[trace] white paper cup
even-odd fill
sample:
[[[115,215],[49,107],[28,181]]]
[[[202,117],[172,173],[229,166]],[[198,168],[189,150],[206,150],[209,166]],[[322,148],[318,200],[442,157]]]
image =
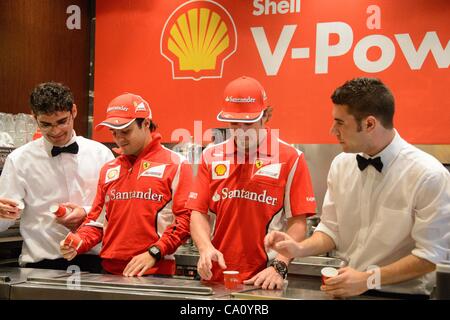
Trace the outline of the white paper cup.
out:
[[[25,207],[24,203],[20,201],[17,201],[18,204],[17,207],[19,210],[23,210]]]
[[[321,269],[322,280],[322,284],[325,284],[325,280],[330,279],[328,278],[334,277],[338,275],[338,270],[332,267],[326,267]]]

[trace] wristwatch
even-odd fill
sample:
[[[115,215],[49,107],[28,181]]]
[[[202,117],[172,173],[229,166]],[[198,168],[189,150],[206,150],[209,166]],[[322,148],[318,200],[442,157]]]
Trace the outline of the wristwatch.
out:
[[[157,261],[159,261],[161,258],[161,253],[160,249],[156,245],[152,245],[148,250],[149,254]]]
[[[276,270],[277,273],[281,275],[283,279],[285,279],[287,278],[288,268],[286,263],[282,261],[275,259],[269,264]]]

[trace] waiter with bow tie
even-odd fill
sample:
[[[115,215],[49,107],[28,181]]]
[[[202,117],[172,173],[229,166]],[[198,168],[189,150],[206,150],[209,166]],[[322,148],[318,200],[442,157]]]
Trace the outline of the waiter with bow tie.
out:
[[[339,269],[337,277],[327,279],[321,289],[332,297],[350,297],[364,293],[377,295],[381,293],[406,298],[428,298],[435,283],[435,265],[449,257],[450,229],[450,174],[438,160],[414,147],[401,138],[393,126],[394,98],[389,89],[378,79],[356,78],[336,89],[331,97],[334,104],[333,115],[334,121],[331,132],[338,140],[344,151],[333,160],[328,176],[328,188],[324,201],[320,223],[311,237],[299,243],[294,241],[285,233],[273,232],[265,238],[265,245],[287,257],[299,257],[322,254],[336,249],[337,256],[347,261],[347,267]]]
[[[101,270],[98,257],[93,253],[80,256],[74,261],[67,263],[60,253],[58,244],[66,236],[69,231],[77,229],[84,219],[95,197],[99,173],[103,164],[114,158],[112,152],[102,144],[76,135],[73,128],[77,112],[70,89],[59,83],[50,82],[40,84],[32,91],[30,101],[32,112],[42,133],[42,137],[16,149],[7,157],[0,179],[0,232],[12,226],[20,217],[20,232],[23,239],[23,246],[19,261],[20,266],[66,270],[69,264],[77,265],[83,270],[94,272]],[[71,209],[69,214],[59,218],[49,211],[50,205],[62,204]]]

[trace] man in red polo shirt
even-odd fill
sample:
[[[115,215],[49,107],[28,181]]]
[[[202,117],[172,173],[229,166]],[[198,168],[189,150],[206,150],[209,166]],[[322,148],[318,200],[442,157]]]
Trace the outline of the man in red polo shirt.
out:
[[[224,92],[223,109],[216,118],[220,121],[227,122],[231,130],[231,138],[220,144],[209,147],[204,150],[194,186],[190,193],[186,207],[192,210],[191,217],[191,235],[199,250],[198,272],[203,279],[222,281],[224,269],[240,271],[240,277],[247,284],[252,284],[267,289],[282,288],[283,280],[286,276],[289,259],[280,255],[275,256],[275,252],[266,252],[264,248],[264,236],[272,230],[281,230],[287,228],[287,233],[297,239],[304,239],[306,230],[306,216],[315,214],[315,201],[309,173],[304,156],[301,152],[279,139],[275,131],[264,126],[270,118],[273,109],[268,106],[265,91],[259,82],[249,77],[241,77],[229,83]]]
[[[77,254],[87,251],[101,241],[103,245],[100,254],[103,269],[110,273],[128,276],[151,274],[174,274],[176,267],[174,257],[170,255],[189,237],[189,210],[184,208],[192,178],[191,166],[178,154],[161,145],[161,135],[155,132],[156,127],[152,120],[151,110],[147,102],[138,95],[127,93],[117,97],[110,102],[107,111],[107,118],[98,126],[109,127],[115,141],[122,153],[119,157],[103,166],[100,175],[97,192],[92,208],[85,221],[76,233],[82,240],[81,246],[76,250],[61,243],[61,252],[67,260],[73,259]],[[104,207],[106,211],[104,227],[96,221]]]

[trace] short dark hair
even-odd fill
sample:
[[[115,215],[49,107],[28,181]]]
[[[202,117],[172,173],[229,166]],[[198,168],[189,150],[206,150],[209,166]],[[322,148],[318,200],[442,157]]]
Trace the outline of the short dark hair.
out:
[[[393,129],[393,118],[395,110],[395,103],[394,98],[389,88],[382,83],[380,79],[360,77],[361,78],[355,78],[346,82],[341,86],[335,90],[331,97],[334,104],[339,105],[344,105],[348,106],[348,113],[354,116],[358,123],[363,119],[369,116],[373,116],[380,121],[384,128],[389,129]]]
[[[150,119],[150,124],[149,126],[150,132],[154,132],[157,128],[157,125],[151,120]],[[142,125],[145,119],[143,118],[136,118],[136,120],[135,120],[139,128],[142,128]]]
[[[30,100],[31,108],[34,114],[51,114],[55,112],[62,111],[72,111],[74,101],[72,93],[69,88],[60,83],[54,82],[46,82],[38,85],[34,88],[30,96]]]
[[[267,117],[267,121],[269,121],[271,119],[273,111],[273,107],[271,106],[266,106],[268,107],[264,110],[263,115],[263,117]]]

